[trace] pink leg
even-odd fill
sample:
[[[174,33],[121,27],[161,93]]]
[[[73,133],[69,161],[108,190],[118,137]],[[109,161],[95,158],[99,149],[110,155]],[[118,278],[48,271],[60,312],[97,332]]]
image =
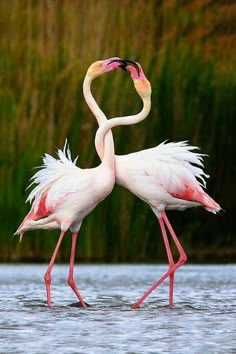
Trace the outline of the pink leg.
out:
[[[45,273],[44,278],[46,287],[47,301],[49,308],[51,305],[51,298],[50,291],[51,275],[51,271],[55,261],[57,253],[64,235],[65,233],[65,231],[61,231],[58,241],[55,248],[52,256],[48,267]]]
[[[133,309],[137,308],[152,291],[163,281],[169,276],[174,273],[176,269],[180,267],[187,259],[187,257],[176,235],[175,234],[173,229],[170,224],[164,211],[161,211],[161,215],[167,227],[179,253],[179,258],[178,262],[171,267],[164,275],[149,288],[137,302],[133,305],[132,304],[132,309]]]
[[[165,212],[163,211],[161,211],[161,214],[166,225],[175,244],[180,256],[178,262],[175,264],[179,264],[179,266],[183,265],[187,260],[187,258],[186,254],[183,249],[172,227],[167,217]]]
[[[83,307],[84,308],[86,308],[87,307],[80,294],[79,291],[78,291],[73,278],[73,271],[74,267],[75,251],[76,247],[77,233],[72,233],[72,244],[71,249],[70,264],[68,280],[68,284],[72,289]]]
[[[164,223],[162,218],[158,218],[164,242],[168,260],[169,265],[169,269],[171,269],[173,267],[174,263],[170,247],[168,239],[166,232]],[[169,306],[172,307],[173,305],[173,292],[174,276],[174,272],[169,275]]]

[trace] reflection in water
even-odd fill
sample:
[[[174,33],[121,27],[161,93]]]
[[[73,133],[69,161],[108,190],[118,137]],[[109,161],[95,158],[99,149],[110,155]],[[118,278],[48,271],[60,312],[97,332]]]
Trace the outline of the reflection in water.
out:
[[[166,267],[157,265],[80,265],[75,268],[75,280],[81,294],[90,306],[85,310],[79,307],[74,295],[66,283],[68,266],[55,265],[52,275],[52,308],[47,308],[43,276],[46,266],[42,265],[0,265],[0,353],[28,354],[41,353],[103,353],[192,353],[236,353],[236,333],[235,329],[236,317],[236,265],[217,266],[184,266],[176,272],[174,308],[168,309],[168,279],[162,284],[143,302],[138,310],[131,310],[130,306],[152,283],[166,271]]]

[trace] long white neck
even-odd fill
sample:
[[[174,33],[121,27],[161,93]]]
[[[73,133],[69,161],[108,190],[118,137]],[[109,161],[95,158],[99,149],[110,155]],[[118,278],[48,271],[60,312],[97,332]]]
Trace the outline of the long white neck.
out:
[[[100,126],[107,121],[107,117],[106,116],[100,108],[94,98],[91,92],[91,87],[92,79],[87,75],[86,74],[83,84],[83,91],[84,97],[91,111],[94,115],[97,121],[99,126]],[[104,148],[104,143],[103,139],[102,142],[98,147],[95,143],[96,150],[101,160],[103,159],[104,151],[104,149],[108,149],[113,152],[113,156],[114,154],[114,142],[112,134],[112,130],[108,131],[105,137],[105,146]]]
[[[150,96],[143,98],[143,108],[138,114],[129,116],[119,117],[114,118],[107,121],[102,124],[97,131],[95,138],[95,144],[96,150],[102,152],[101,156],[103,157],[103,161],[104,161],[106,154],[106,144],[104,149],[103,150],[104,144],[104,138],[109,130],[116,126],[123,125],[130,125],[135,124],[145,119],[149,113],[151,108],[151,100]]]

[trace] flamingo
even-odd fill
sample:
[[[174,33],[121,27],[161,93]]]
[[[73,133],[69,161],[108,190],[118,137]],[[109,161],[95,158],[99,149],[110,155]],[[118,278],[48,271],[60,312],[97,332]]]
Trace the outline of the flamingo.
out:
[[[73,162],[70,151],[66,141],[63,150],[58,149],[58,160],[48,154],[44,155],[42,168],[31,178],[36,185],[30,193],[27,199],[32,205],[32,207],[15,233],[15,235],[20,235],[20,241],[25,231],[40,229],[60,229],[60,235],[44,277],[46,289],[47,303],[50,308],[51,304],[51,293],[50,289],[51,277],[51,271],[53,266],[62,240],[66,231],[70,229],[72,233],[72,240],[68,281],[68,285],[72,288],[82,307],[86,309],[86,304],[80,294],[73,279],[73,274],[76,242],[78,233],[84,218],[107,196],[111,193],[115,182],[114,155],[114,146],[113,141],[105,138],[108,130],[118,125],[125,125],[136,124],[147,116],[147,114],[139,114],[129,117],[114,118],[101,125],[97,131],[95,141],[98,146],[104,146],[103,158],[101,164],[95,168],[85,169],[81,169],[76,166],[77,157]],[[122,62],[118,57],[96,62],[91,65],[87,72],[86,77],[92,80],[106,72],[113,70],[121,66]]]
[[[219,212],[222,208],[203,190],[206,186],[206,180],[209,176],[204,173],[203,169],[202,154],[194,152],[199,147],[191,146],[185,141],[178,142],[163,142],[155,147],[121,156],[115,155],[115,173],[116,183],[125,188],[149,205],[156,216],[159,223],[165,247],[169,266],[168,271],[149,288],[132,306],[133,309],[137,308],[152,291],[169,276],[169,306],[173,307],[174,272],[187,261],[187,257],[167,217],[165,210],[184,210],[187,208],[201,206],[210,212],[215,213]],[[123,60],[120,66],[125,70],[129,71],[137,91],[142,86],[138,92],[145,106],[150,108],[146,110],[142,110],[142,114],[148,114],[151,106],[150,85],[145,76],[140,64],[129,60]],[[101,110],[92,96],[90,88],[91,82],[87,77],[83,85],[83,89],[85,100],[98,121],[99,125],[103,124],[107,119],[105,115]],[[167,235],[166,226],[179,254],[178,262],[174,262]],[[102,161],[104,152],[102,145],[96,144],[96,150]],[[107,139],[113,140],[112,133],[110,130],[107,135]]]

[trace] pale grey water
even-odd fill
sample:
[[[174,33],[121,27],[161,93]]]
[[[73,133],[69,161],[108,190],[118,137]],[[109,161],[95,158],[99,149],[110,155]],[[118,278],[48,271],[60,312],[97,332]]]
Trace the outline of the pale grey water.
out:
[[[91,353],[114,354],[155,353],[236,353],[236,265],[217,265],[207,266],[185,265],[176,272],[174,308],[169,309],[167,305],[168,289],[167,280],[148,297],[138,310],[131,310],[130,305],[166,270],[166,266],[154,265],[76,265],[75,270],[75,280],[82,296],[92,306],[86,310],[70,306],[76,300],[71,290],[66,284],[68,265],[55,265],[52,275],[52,309],[45,306],[45,291],[43,277],[46,265],[16,265],[0,265],[0,353],[28,354],[55,353],[60,354]]]

